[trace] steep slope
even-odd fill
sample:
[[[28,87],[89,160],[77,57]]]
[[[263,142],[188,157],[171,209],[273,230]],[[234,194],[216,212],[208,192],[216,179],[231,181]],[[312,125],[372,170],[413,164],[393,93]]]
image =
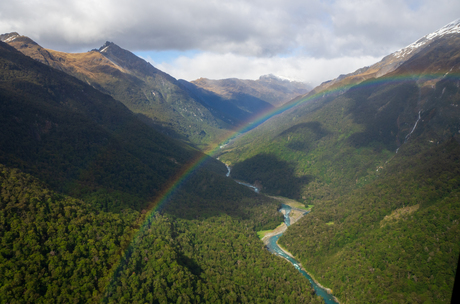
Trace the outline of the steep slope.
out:
[[[0,200],[0,297],[4,302],[105,303],[136,302],[189,302],[193,303],[287,301],[298,303],[319,303],[301,275],[291,266],[264,250],[254,230],[275,228],[283,218],[276,210],[279,203],[257,194],[225,177],[226,168],[222,163],[210,158],[176,188],[159,213],[150,213],[155,206],[152,202],[158,201],[177,179],[183,176],[188,164],[207,156],[181,142],[169,138],[148,127],[122,104],[81,81],[24,55],[5,43],[0,42]],[[288,282],[279,272],[289,276]]]
[[[303,176],[313,169],[317,172],[313,176],[325,176],[326,171],[313,165],[318,162],[307,156],[316,151],[319,157],[324,158],[325,153],[329,155],[330,160],[342,157],[337,148],[367,148],[371,154],[383,156],[385,150],[392,154],[411,137],[416,136],[410,133],[425,127],[425,132],[434,138],[426,138],[434,143],[447,139],[458,131],[456,123],[458,112],[455,91],[459,70],[460,55],[458,51],[460,44],[459,34],[452,34],[438,39],[421,50],[396,70],[379,78],[370,79],[341,93],[334,91],[328,93],[324,92],[295,100],[297,106],[271,119],[237,140],[223,152],[222,159],[235,164],[263,152],[275,154],[279,159],[293,163],[303,163],[302,168],[298,167],[293,174]],[[353,172],[365,165],[357,160],[356,165],[349,167]],[[332,146],[320,148],[321,145],[330,145],[343,142],[332,150]],[[368,168],[357,171],[366,174]],[[361,176],[356,174],[355,180]],[[336,169],[328,168],[329,172]]]
[[[431,43],[435,42],[439,39],[452,34],[456,34],[460,33],[460,18],[448,24],[440,29],[421,38],[415,42],[385,57],[380,61],[371,66],[362,68],[352,73],[344,75],[340,75],[338,78],[325,82],[311,91],[309,95],[317,94],[326,91],[333,91],[337,90],[341,93],[349,87],[357,84],[368,79],[378,78],[387,74],[393,71],[424,49],[430,47]]]
[[[245,94],[240,94],[233,98],[229,98],[221,93],[215,92],[201,87],[193,83],[188,82],[184,80],[179,80],[184,89],[188,91],[190,95],[208,107],[214,109],[215,113],[224,120],[234,125],[243,125],[250,121],[259,114],[273,109],[273,106],[267,102],[251,95]]]
[[[15,33],[2,35],[2,39],[23,53],[41,62],[74,76],[91,85],[102,92],[110,95],[123,103],[132,111],[139,114],[147,122],[166,134],[203,147],[219,138],[228,128],[232,128],[231,124],[226,123],[199,102],[193,99],[181,86],[177,80],[155,68],[142,59],[112,43],[108,42],[99,49],[84,53],[66,53],[44,49],[29,38]]]
[[[262,248],[256,234],[252,231],[254,222],[276,212],[276,205],[255,203],[253,199],[244,202],[245,210],[265,215],[259,218],[237,219],[223,215],[209,219],[193,220],[171,219],[170,215],[158,215],[146,221],[144,214],[128,209],[121,214],[102,211],[87,202],[53,192],[34,178],[15,169],[10,169],[0,164],[0,296],[3,301],[22,303],[50,302],[55,303],[81,303],[160,302],[175,303],[183,301],[194,303],[281,301],[299,303],[320,303],[297,270]],[[289,277],[288,281],[277,273],[282,273]]]
[[[295,96],[305,93],[302,84],[276,79],[272,77],[263,77],[249,86],[247,81],[237,80],[244,84],[244,88],[240,88],[241,92],[233,91],[231,98],[226,94],[219,94],[183,80],[178,81],[169,75],[157,69],[142,59],[111,42],[107,42],[101,47],[85,53],[66,53],[45,49],[29,38],[15,33],[0,35],[0,40],[9,44],[26,55],[78,78],[104,93],[108,94],[125,104],[130,110],[137,114],[146,122],[165,134],[182,140],[202,148],[217,142],[226,132],[246,123],[258,114],[270,110],[273,104],[277,104],[286,100],[291,96]]]
[[[313,212],[301,220],[279,241],[295,254],[318,281],[332,288],[340,300],[351,303],[373,303],[449,301],[460,251],[458,232],[460,202],[457,197],[459,192],[460,118],[460,34],[441,30],[444,35],[427,35],[434,38],[415,52],[395,69],[378,78],[372,78],[339,90],[325,91],[296,100],[298,106],[270,120],[238,139],[225,150],[219,158],[233,166],[232,176],[249,182],[262,184],[264,192],[297,198],[314,205]]]
[[[18,167],[29,173],[38,176],[54,188],[65,193],[84,192],[94,193],[96,189],[104,189],[113,204],[118,201],[117,196],[125,197],[124,203],[130,202],[138,208],[159,191],[164,183],[180,170],[181,166],[204,154],[177,141],[172,140],[157,132],[140,121],[121,103],[69,75],[46,66],[23,55],[2,42],[1,49],[1,90],[0,94],[2,135],[0,137],[0,162],[13,167]],[[220,172],[225,173],[225,167],[214,160],[210,160]],[[130,172],[123,168],[131,168]]]

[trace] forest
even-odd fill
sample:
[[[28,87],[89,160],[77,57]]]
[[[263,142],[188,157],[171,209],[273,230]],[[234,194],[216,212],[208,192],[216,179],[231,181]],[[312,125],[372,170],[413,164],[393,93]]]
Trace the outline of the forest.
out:
[[[416,160],[405,158],[405,162],[394,162],[386,167],[387,172],[384,177],[345,195],[339,195],[321,203],[315,204],[315,212],[301,222],[291,227],[280,240],[281,244],[298,256],[305,267],[317,278],[332,289],[339,299],[355,303],[377,302],[382,303],[405,302],[424,303],[450,301],[460,252],[460,234],[459,227],[460,213],[459,194],[460,146],[457,141],[452,140],[422,155]],[[425,165],[421,167],[416,164],[420,161]]]
[[[1,127],[0,144],[0,303],[242,303],[322,303],[311,287],[289,263],[270,254],[258,238],[256,231],[275,228],[283,219],[278,211],[279,202],[257,194],[226,177],[226,168],[222,163],[179,141],[164,136],[140,120],[121,103],[79,80],[27,57],[5,44],[0,42],[0,123]],[[200,165],[177,185],[172,194],[161,207],[156,205],[160,196],[184,174],[184,170],[200,160]]]
[[[274,195],[294,199],[312,208],[310,213],[291,226],[279,240],[280,245],[290,251],[319,283],[331,289],[341,303],[441,303],[450,301],[460,250],[460,123],[460,89],[458,76],[441,72],[460,62],[460,57],[436,42],[380,79],[368,79],[346,89],[298,97],[289,109],[234,139],[212,158],[189,144],[205,147],[228,127],[227,122],[210,119],[183,131],[183,121],[172,121],[171,125],[159,123],[166,130],[179,132],[172,137],[158,132],[158,122],[153,122],[163,109],[145,104],[128,104],[146,92],[130,92],[131,85],[140,81],[126,75],[94,86],[82,74],[78,78],[26,56],[7,44],[0,42],[0,269],[0,303],[324,303],[305,278],[288,262],[270,253],[257,236],[257,232],[275,229],[283,220],[279,201],[268,196]],[[187,103],[182,87],[174,82],[161,88],[162,102],[175,102],[182,112],[169,107],[165,119],[197,120]],[[235,182],[232,178],[257,185],[263,194],[258,194]],[[152,83],[138,83],[143,90],[158,84],[151,78]],[[231,179],[225,176],[227,169],[224,163],[232,167]],[[449,50],[460,44],[460,39],[453,39]],[[145,73],[143,64],[135,73]],[[125,76],[132,82],[121,84]]]
[[[313,206],[312,212],[290,227],[279,240],[280,244],[298,258],[304,267],[319,283],[330,288],[341,302],[350,303],[438,303],[450,301],[460,252],[460,244],[458,227],[460,202],[458,198],[460,182],[460,127],[458,123],[460,95],[457,76],[448,77],[424,76],[427,70],[438,69],[458,61],[458,56],[449,57],[444,53],[445,49],[440,42],[432,46],[426,53],[422,52],[393,72],[380,78],[367,80],[344,91],[307,96],[298,105],[237,139],[221,153],[220,159],[234,167],[232,174],[242,180],[262,185],[262,191],[268,194],[283,195]]]
[[[53,192],[36,179],[15,169],[9,169],[1,165],[0,239],[2,243],[0,255],[0,292],[3,303],[86,303],[90,302],[123,303],[320,303],[313,290],[297,270],[264,249],[255,232],[256,228],[264,219],[276,218],[275,227],[279,222],[276,202],[242,201],[245,218],[236,216],[230,212],[201,219],[184,219],[168,213],[150,215],[130,209],[117,213],[101,210],[81,200]],[[268,224],[263,228],[275,228]],[[250,215],[256,213],[259,218]]]

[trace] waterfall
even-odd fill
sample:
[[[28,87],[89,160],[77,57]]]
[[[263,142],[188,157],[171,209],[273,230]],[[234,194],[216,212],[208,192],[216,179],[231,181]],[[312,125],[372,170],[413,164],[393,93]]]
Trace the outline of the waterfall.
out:
[[[413,127],[408,135],[406,135],[404,142],[405,143],[407,142],[411,135],[414,131],[417,125],[421,118],[421,109],[418,113],[418,118],[415,123]],[[400,147],[399,146],[396,150],[396,153],[398,153]]]
[[[418,114],[418,118],[409,134],[405,137],[405,139],[404,143],[406,143],[409,138],[414,131],[418,123],[421,118],[421,109]]]

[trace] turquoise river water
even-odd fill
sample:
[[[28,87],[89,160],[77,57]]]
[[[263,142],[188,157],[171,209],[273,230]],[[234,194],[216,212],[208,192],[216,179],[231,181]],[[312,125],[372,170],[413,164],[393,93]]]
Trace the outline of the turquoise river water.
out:
[[[267,245],[268,250],[273,253],[279,256],[284,258],[293,264],[296,269],[305,277],[309,280],[317,295],[321,296],[324,300],[326,304],[339,304],[334,299],[332,295],[327,293],[327,291],[315,283],[313,279],[302,269],[299,262],[285,253],[285,252],[280,249],[276,242],[284,233],[280,233],[271,237]],[[290,219],[289,215],[291,211],[291,207],[287,205],[283,204],[280,210],[281,213],[284,209],[284,221],[286,226],[290,227]],[[245,183],[237,181],[237,182],[250,188],[259,194],[259,189],[252,185]],[[231,169],[227,164],[226,166],[228,170],[226,176],[230,178]]]
[[[324,300],[326,304],[337,304],[332,295],[328,294],[326,290],[316,284],[312,278],[302,269],[299,262],[295,259],[286,254],[277,244],[278,239],[284,234],[280,233],[271,237],[267,245],[269,251],[275,254],[284,258],[293,264],[293,265],[303,276],[307,278],[316,292],[317,295],[321,296]],[[290,221],[289,214],[291,210],[290,206],[283,204],[280,210],[280,213],[283,209],[285,213],[284,216],[285,220],[285,224],[289,227],[290,225]]]

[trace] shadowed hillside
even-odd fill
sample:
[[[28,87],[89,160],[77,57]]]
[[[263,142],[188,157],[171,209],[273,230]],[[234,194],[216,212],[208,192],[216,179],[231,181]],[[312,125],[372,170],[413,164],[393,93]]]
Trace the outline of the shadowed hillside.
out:
[[[225,177],[226,169],[223,164],[182,143],[157,132],[142,122],[120,102],[79,80],[22,54],[5,43],[0,42],[0,213],[0,299],[9,303],[53,302],[57,303],[184,302],[196,303],[281,301],[319,303],[312,290],[296,270],[264,249],[254,230],[275,228],[283,219],[277,209],[280,203],[257,194]],[[204,162],[191,173],[186,172],[200,158]],[[278,274],[289,276],[289,282]]]
[[[320,283],[331,288],[339,299],[351,303],[433,302],[450,300],[460,249],[458,236],[460,171],[458,170],[460,150],[460,88],[460,39],[458,34],[447,34],[431,41],[402,61],[391,71],[380,77],[359,80],[358,85],[342,86],[318,94],[312,93],[296,100],[297,106],[268,121],[237,139],[222,152],[220,159],[234,167],[246,170],[254,160],[269,156],[280,164],[272,169],[273,175],[269,177],[280,182],[262,190],[268,193],[284,190],[280,185],[293,176],[309,176],[307,180],[285,195],[315,206],[311,213],[299,221],[280,239],[280,243],[293,253]],[[240,177],[249,181],[267,178],[264,166],[251,166],[249,175]],[[287,162],[292,169],[289,175],[277,174]]]

